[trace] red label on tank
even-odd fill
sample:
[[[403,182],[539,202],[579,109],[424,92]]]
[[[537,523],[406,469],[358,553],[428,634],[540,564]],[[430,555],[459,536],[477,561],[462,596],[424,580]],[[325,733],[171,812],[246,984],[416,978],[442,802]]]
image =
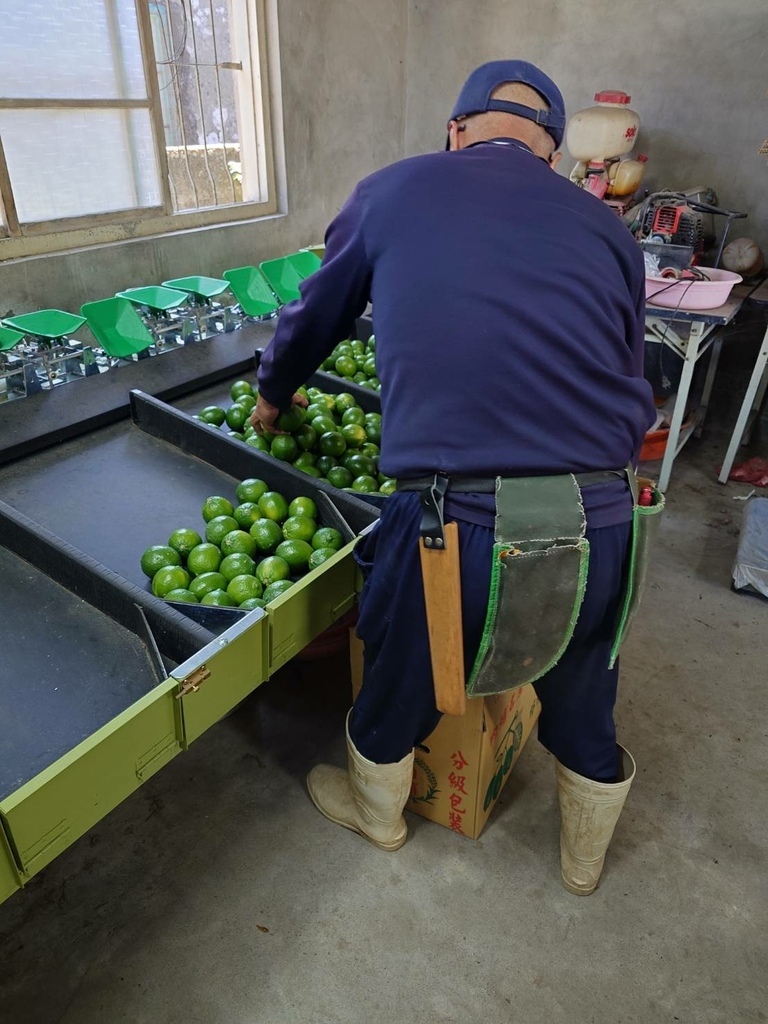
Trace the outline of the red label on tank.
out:
[[[637,133],[637,126],[630,126],[626,131],[625,138],[634,138]]]

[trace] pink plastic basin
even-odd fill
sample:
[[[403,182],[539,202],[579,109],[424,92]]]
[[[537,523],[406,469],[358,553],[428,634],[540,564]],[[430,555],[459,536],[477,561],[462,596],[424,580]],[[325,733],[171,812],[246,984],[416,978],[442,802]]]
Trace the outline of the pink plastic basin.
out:
[[[740,275],[723,269],[701,268],[711,280],[705,281],[683,279],[679,281],[653,276],[647,276],[645,284],[646,298],[650,305],[685,310],[700,310],[717,308],[726,302],[733,287],[743,279]]]

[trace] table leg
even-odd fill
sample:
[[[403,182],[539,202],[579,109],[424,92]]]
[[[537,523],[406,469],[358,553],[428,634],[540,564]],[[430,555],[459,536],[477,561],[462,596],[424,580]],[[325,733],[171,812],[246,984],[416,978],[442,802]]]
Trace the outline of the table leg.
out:
[[[746,393],[734,428],[718,480],[726,484],[757,396],[765,394],[765,383],[763,379],[768,363],[768,329],[764,336],[761,348],[758,354]]]
[[[668,488],[673,463],[677,454],[677,450],[680,432],[686,408],[700,343],[706,327],[706,323],[697,321],[692,323],[679,387],[676,398],[665,452],[658,484],[659,490],[663,492]]]
[[[710,399],[717,368],[718,366],[724,338],[724,334],[721,330],[713,345],[698,414],[698,422],[695,431],[695,437],[701,437]]]

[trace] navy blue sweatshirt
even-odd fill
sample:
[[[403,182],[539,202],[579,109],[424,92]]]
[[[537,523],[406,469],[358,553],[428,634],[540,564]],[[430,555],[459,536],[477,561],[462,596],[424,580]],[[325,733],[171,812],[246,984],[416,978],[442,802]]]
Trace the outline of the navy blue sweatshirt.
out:
[[[640,248],[612,211],[559,175],[521,143],[499,140],[457,151],[430,154],[401,161],[363,179],[327,231],[324,265],[301,285],[301,299],[284,307],[259,372],[259,390],[272,405],[287,408],[293,393],[351,330],[370,299],[373,305],[384,428],[380,464],[384,474],[402,479],[439,472],[487,477],[565,473],[619,468],[635,459],[653,417],[652,391],[643,377],[644,269]],[[627,518],[628,505],[617,513],[615,485],[591,487],[585,497],[591,527]]]

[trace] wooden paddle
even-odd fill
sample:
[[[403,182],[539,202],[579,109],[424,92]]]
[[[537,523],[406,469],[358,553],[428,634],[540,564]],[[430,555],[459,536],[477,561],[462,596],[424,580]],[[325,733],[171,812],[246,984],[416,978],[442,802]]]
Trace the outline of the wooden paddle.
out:
[[[438,710],[449,715],[462,715],[466,708],[459,546],[458,527],[454,521],[444,526],[444,546],[426,546],[424,536],[420,540],[420,556],[436,703]]]

